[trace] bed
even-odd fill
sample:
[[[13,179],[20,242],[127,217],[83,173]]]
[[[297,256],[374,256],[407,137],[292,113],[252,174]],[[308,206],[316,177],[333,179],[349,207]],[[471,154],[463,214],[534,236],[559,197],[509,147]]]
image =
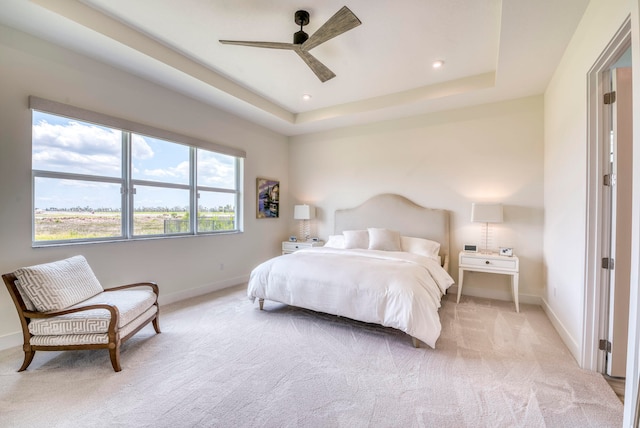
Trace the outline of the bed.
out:
[[[434,349],[441,330],[438,311],[442,296],[454,282],[448,273],[449,259],[449,216],[447,211],[422,207],[402,196],[393,194],[377,195],[355,208],[335,211],[334,235],[330,236],[325,246],[306,249],[273,258],[259,265],[252,271],[248,285],[248,296],[253,300],[258,299],[261,310],[267,300],[398,329],[410,335],[416,348],[423,342]]]

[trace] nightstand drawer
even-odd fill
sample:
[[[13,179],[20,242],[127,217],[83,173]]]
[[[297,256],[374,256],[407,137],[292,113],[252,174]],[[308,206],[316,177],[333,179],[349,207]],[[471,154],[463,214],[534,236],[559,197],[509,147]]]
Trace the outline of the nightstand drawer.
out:
[[[310,245],[306,245],[306,243],[290,242],[283,242],[282,245],[282,250],[285,251],[293,252],[303,248],[309,248],[312,246]]]
[[[324,245],[324,241],[312,241],[300,242],[282,241],[282,254],[289,254],[305,248],[319,247]]]
[[[517,266],[516,259],[499,259],[491,257],[483,258],[476,256],[471,257],[462,255],[460,259],[460,264],[468,266],[481,266],[502,269],[515,270]]]

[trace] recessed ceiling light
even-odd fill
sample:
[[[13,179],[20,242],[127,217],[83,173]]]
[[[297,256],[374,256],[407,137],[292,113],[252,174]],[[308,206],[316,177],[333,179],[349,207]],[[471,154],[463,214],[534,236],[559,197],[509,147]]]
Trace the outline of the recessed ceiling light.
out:
[[[313,97],[309,94],[305,94],[302,96],[303,100],[307,101],[311,99]]]
[[[441,68],[444,64],[444,61],[442,60],[437,60],[433,62],[432,67],[435,69]]]

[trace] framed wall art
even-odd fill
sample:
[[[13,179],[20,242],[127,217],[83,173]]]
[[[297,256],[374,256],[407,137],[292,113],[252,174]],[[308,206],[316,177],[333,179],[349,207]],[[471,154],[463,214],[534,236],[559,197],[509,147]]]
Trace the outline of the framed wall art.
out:
[[[256,188],[257,200],[257,209],[256,218],[279,218],[279,181],[265,178],[257,178]]]

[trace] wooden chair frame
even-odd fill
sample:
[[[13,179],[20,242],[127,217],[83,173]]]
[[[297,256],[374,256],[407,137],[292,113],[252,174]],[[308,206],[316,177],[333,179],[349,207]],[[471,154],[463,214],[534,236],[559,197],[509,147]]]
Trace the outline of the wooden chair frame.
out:
[[[75,350],[108,349],[112,366],[115,372],[121,371],[120,358],[120,348],[122,344],[150,322],[152,322],[156,333],[161,333],[159,325],[159,309],[158,300],[159,290],[157,284],[153,282],[142,282],[106,289],[102,292],[106,292],[144,286],[151,287],[156,296],[155,304],[157,311],[126,336],[121,337],[119,330],[119,310],[115,305],[103,304],[98,304],[52,312],[40,312],[28,310],[21,295],[15,283],[17,277],[12,273],[1,275],[13,300],[20,319],[23,333],[23,341],[24,361],[18,372],[26,370],[33,360],[36,351],[54,351]],[[95,309],[106,309],[111,313],[108,329],[108,344],[86,344],[53,346],[41,345],[30,345],[30,339],[33,335],[29,331],[29,325],[31,319],[44,318],[50,318],[62,315],[86,311]]]

